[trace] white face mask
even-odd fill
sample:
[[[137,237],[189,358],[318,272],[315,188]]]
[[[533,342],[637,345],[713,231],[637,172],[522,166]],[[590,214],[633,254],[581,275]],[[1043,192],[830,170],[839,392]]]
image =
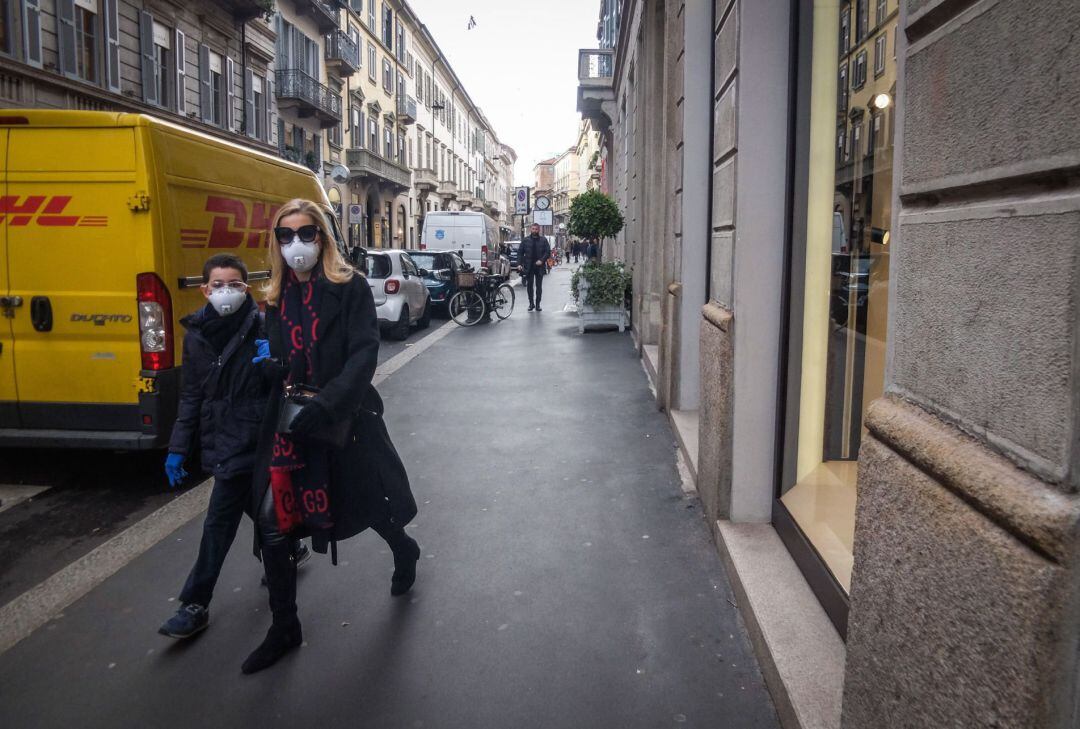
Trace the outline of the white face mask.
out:
[[[228,316],[238,311],[244,303],[247,295],[246,291],[240,291],[231,289],[227,287],[223,287],[219,289],[212,289],[209,298],[210,303],[216,312],[222,316]]]
[[[295,271],[300,272],[310,271],[318,263],[319,249],[317,242],[306,243],[300,240],[298,236],[294,236],[293,241],[286,245],[281,246],[281,253],[286,264]]]

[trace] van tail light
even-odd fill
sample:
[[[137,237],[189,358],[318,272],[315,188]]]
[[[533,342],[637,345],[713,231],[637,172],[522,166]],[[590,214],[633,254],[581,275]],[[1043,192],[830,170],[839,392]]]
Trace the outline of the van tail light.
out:
[[[481,249],[481,267],[487,267],[488,263],[488,247],[484,244]]]
[[[400,282],[392,279],[388,280],[384,283],[384,290],[386,294],[397,294],[400,288]]]
[[[174,364],[174,342],[171,297],[163,281],[155,273],[142,273],[137,275],[137,292],[141,357],[143,370],[158,371],[172,368]]]

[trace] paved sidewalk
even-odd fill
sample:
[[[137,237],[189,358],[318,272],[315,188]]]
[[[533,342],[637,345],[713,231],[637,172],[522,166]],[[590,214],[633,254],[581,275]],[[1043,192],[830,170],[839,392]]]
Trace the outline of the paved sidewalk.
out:
[[[421,511],[410,531],[424,547],[417,585],[404,599],[388,595],[392,560],[378,536],[368,533],[341,545],[338,568],[318,556],[302,569],[298,600],[307,644],[268,671],[245,678],[238,667],[269,626],[264,590],[259,587],[260,568],[250,555],[250,524],[244,523],[215,595],[210,629],[193,641],[178,644],[156,634],[193,559],[201,526],[195,519],[141,556],[0,658],[0,725],[10,729],[60,727],[331,727],[506,729],[624,729],[652,727],[777,727],[775,715],[697,501],[683,496],[675,464],[672,434],[652,398],[628,333],[579,333],[566,305],[570,272],[564,266],[547,279],[543,313],[529,313],[522,287],[513,316],[505,322],[454,331],[381,384],[390,430],[410,472]]]

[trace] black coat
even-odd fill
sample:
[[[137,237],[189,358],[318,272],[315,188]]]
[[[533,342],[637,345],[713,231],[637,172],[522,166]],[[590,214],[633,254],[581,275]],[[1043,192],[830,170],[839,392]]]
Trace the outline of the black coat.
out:
[[[417,509],[405,468],[392,442],[382,417],[384,404],[371,382],[375,373],[380,339],[374,300],[366,279],[358,274],[345,284],[334,284],[321,277],[318,281],[320,304],[316,342],[312,350],[313,380],[310,384],[321,389],[317,398],[336,419],[352,419],[353,425],[350,440],[343,450],[330,450],[330,507],[333,523],[330,540],[340,541],[355,535],[373,524],[388,520],[403,527],[416,515]],[[269,468],[284,379],[275,378],[259,437],[254,480],[252,513],[256,513],[269,485]],[[281,363],[288,358],[283,339],[278,306],[266,306],[265,325],[272,358]]]
[[[529,274],[535,269],[542,275],[547,273],[546,262],[551,254],[551,247],[545,236],[534,237],[530,235],[521,242],[519,253],[519,261],[524,273]],[[537,259],[545,263],[540,266],[536,266]]]
[[[253,301],[245,315],[238,312],[234,316],[244,316],[237,330],[219,354],[206,336],[204,331],[210,321],[219,317],[209,305],[180,320],[186,329],[182,366],[182,386],[177,416],[170,439],[169,452],[190,455],[198,435],[203,469],[220,478],[227,478],[252,471],[260,425],[266,406],[269,387],[252,361],[256,352],[255,339],[260,336],[260,313]]]

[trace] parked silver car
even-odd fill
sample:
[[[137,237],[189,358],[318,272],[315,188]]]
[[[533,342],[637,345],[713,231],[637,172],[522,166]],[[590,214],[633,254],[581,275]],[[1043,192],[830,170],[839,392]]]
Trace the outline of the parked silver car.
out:
[[[405,251],[397,250],[383,250],[369,249],[366,258],[367,280],[374,297],[380,329],[392,339],[403,340],[409,336],[411,326],[415,324],[420,329],[428,328],[431,317],[431,302],[423,276],[426,272],[421,270]]]

